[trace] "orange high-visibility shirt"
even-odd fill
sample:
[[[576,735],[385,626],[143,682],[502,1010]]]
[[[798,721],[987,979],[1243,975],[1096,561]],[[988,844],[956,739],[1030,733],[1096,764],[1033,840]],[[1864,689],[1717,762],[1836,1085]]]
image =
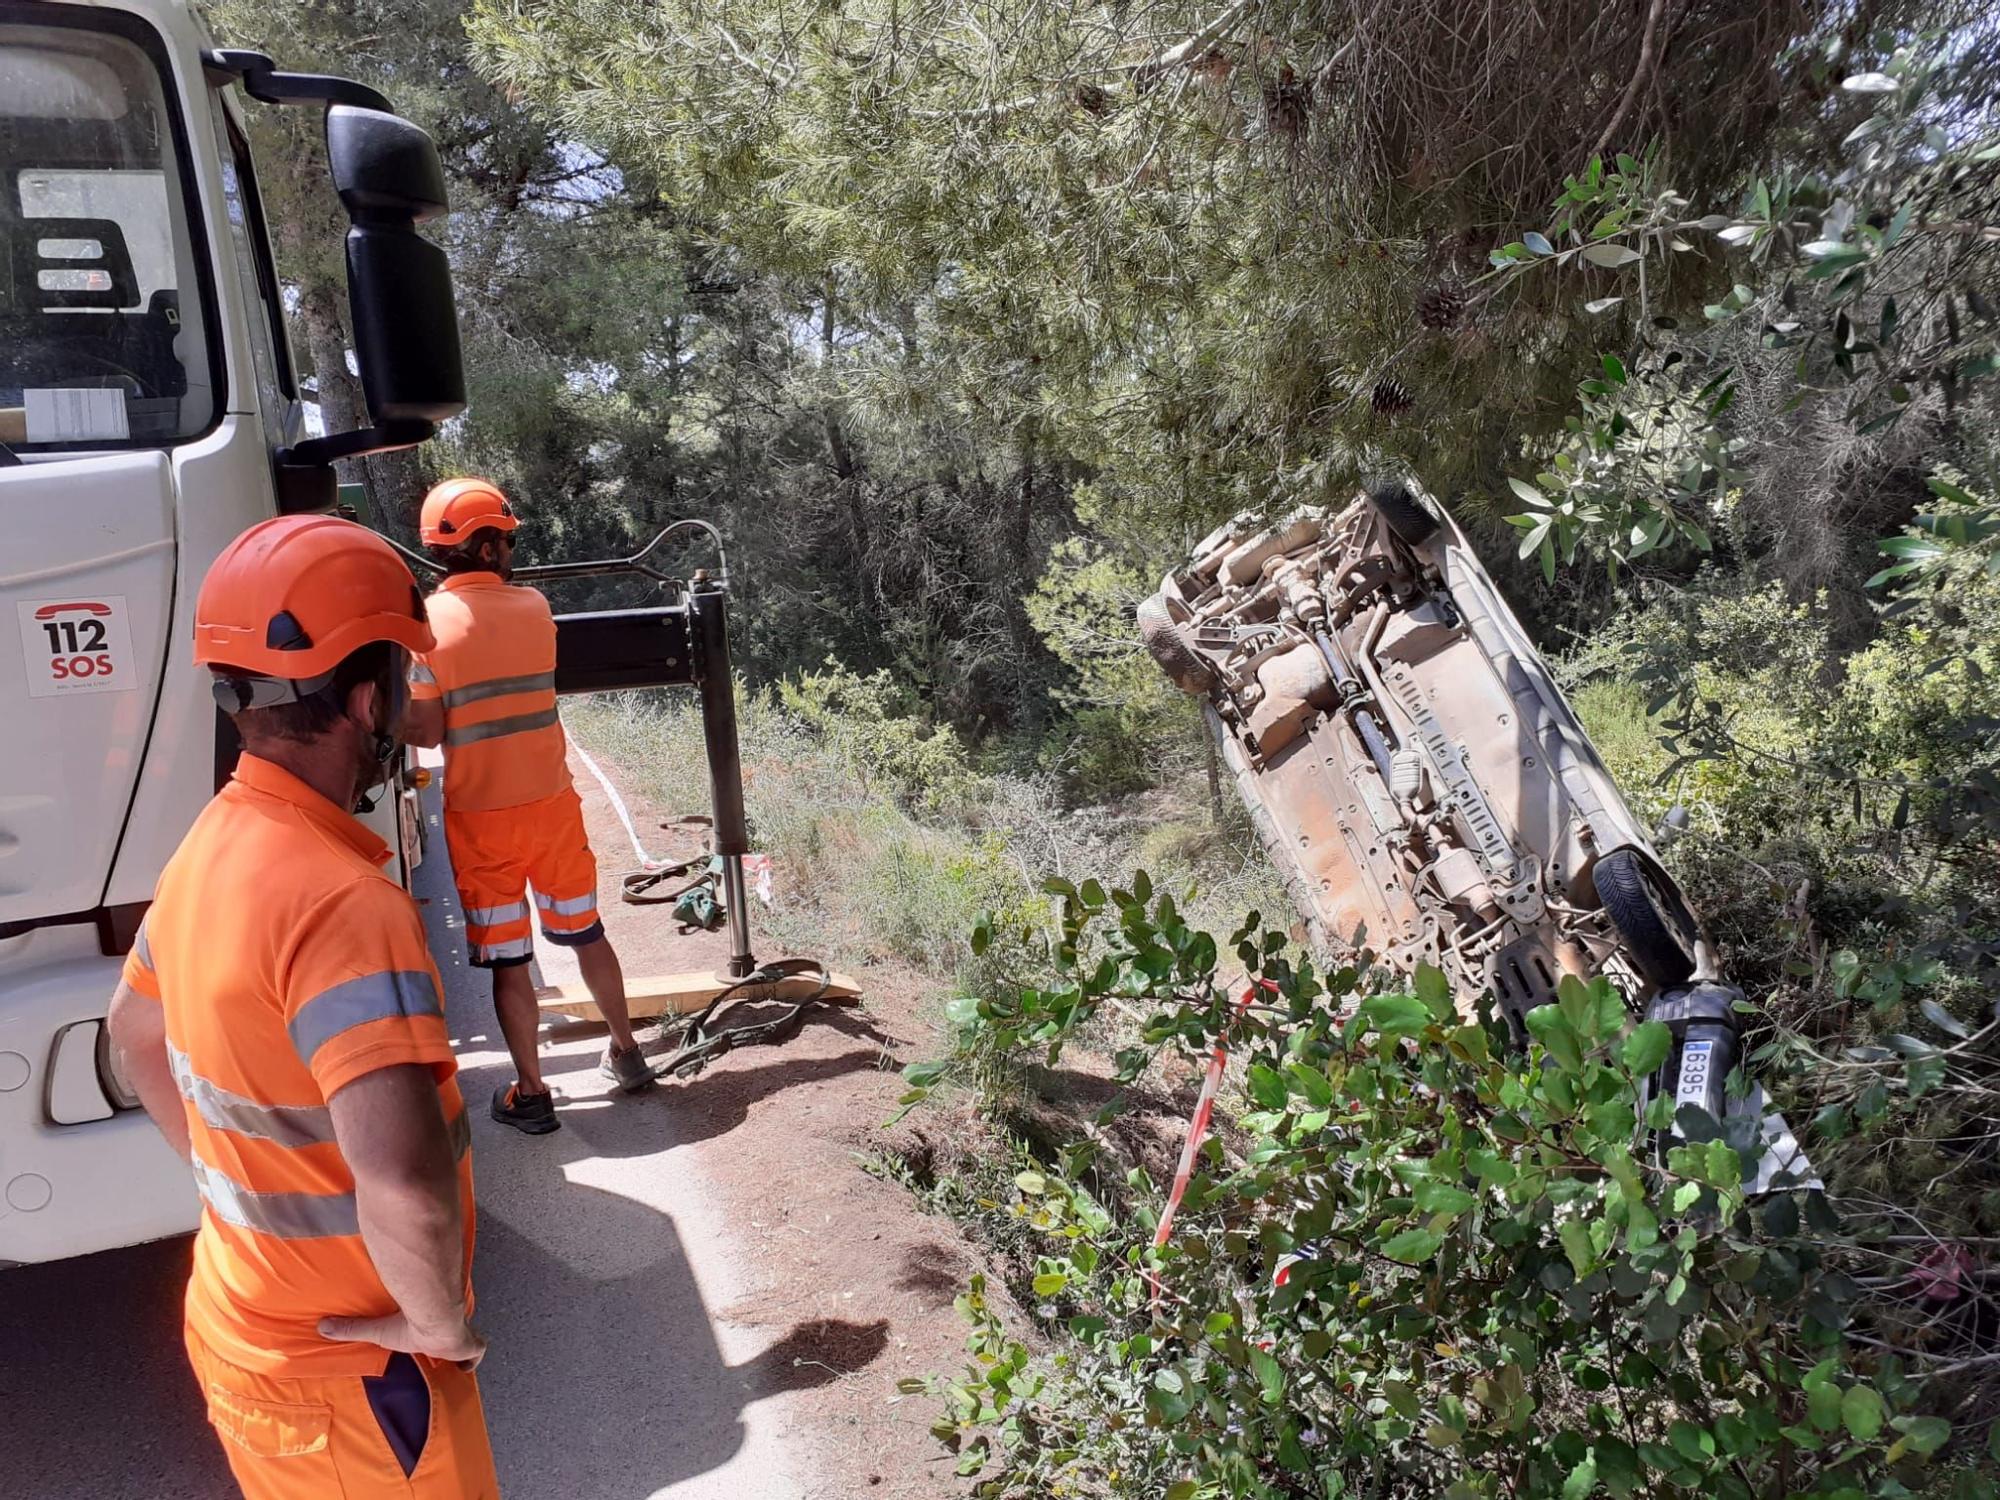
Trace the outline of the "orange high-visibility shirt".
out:
[[[299,1377],[382,1373],[387,1353],[376,1346],[324,1340],[316,1328],[323,1316],[386,1316],[397,1310],[359,1234],[354,1179],[333,1135],[327,1100],[347,1084],[376,1069],[405,1063],[429,1066],[459,1162],[469,1306],[474,1220],[469,1128],[442,1010],[442,991],[416,904],[381,868],[391,852],[369,829],[278,765],[246,754],[231,781],[206,807],[166,867],[123,972],[127,985],[162,1002],[170,1064],[184,1102],[202,1211],[186,1305],[188,1324],[220,1357],[247,1370]]]
[[[548,602],[536,589],[504,583],[497,574],[481,572],[449,576],[425,604],[436,647],[413,665],[410,682],[413,699],[441,699],[445,714],[443,799],[448,811],[492,811],[544,800],[570,787],[565,740],[557,713],[555,687],[556,630]]]

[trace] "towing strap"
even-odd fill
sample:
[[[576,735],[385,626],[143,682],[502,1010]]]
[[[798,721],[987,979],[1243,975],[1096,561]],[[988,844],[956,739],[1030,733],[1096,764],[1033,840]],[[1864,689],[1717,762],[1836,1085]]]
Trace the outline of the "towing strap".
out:
[[[630,905],[671,905],[673,917],[683,925],[683,930],[716,931],[726,916],[721,894],[722,858],[709,852],[711,820],[705,815],[689,815],[676,820],[677,824],[702,831],[703,853],[687,860],[663,864],[649,864],[621,875],[621,900]],[[698,866],[702,871],[692,879],[663,892],[656,888],[691,874]]]
[[[672,905],[674,918],[686,929],[715,930],[726,916],[719,888],[724,864],[720,856],[701,856],[689,860],[652,869],[630,871],[621,876],[622,901],[636,905]],[[699,866],[702,872],[692,880],[662,892],[655,889],[688,874]]]
[[[830,972],[822,962],[807,957],[769,961],[748,975],[733,981],[701,1010],[661,1023],[659,1036],[679,1046],[655,1071],[656,1076],[694,1077],[712,1061],[739,1046],[780,1044],[799,1033],[807,1011],[820,1005],[832,982]],[[739,1004],[769,1000],[755,992],[779,980],[808,975],[818,980],[814,993],[789,1004],[774,1018],[732,1027],[717,1027],[716,1018]]]

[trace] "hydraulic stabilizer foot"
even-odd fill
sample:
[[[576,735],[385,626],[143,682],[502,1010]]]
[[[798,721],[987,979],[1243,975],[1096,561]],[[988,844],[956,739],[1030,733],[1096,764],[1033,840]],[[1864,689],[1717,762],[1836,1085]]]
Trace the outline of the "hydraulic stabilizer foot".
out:
[[[730,977],[745,978],[756,970],[749,932],[742,863],[749,844],[743,793],[734,686],[727,631],[725,596],[720,586],[697,573],[687,596],[694,671],[701,695],[705,746],[710,776],[714,834],[713,851],[723,859],[724,904],[731,940]]]

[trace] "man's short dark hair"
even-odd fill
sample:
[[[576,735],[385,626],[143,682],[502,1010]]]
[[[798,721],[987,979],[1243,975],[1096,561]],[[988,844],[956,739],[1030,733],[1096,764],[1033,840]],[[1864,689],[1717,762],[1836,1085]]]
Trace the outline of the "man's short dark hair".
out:
[[[481,527],[456,546],[448,548],[433,545],[427,548],[428,553],[445,568],[447,575],[495,571],[499,562],[491,555],[504,534],[496,527]]]
[[[231,716],[245,741],[254,738],[277,739],[306,744],[328,733],[344,714],[347,697],[355,686],[372,682],[386,687],[395,659],[391,643],[377,640],[358,649],[336,665],[331,682],[323,690],[297,702],[245,710]]]

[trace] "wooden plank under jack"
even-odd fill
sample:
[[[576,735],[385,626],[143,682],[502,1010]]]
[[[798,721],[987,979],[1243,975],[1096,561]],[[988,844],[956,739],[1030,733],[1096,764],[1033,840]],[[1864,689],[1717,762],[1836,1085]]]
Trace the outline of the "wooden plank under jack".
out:
[[[659,976],[627,977],[626,985],[629,1010],[634,1019],[699,1011],[733,982],[711,971],[689,971]],[[581,978],[574,971],[559,980],[549,974],[538,988],[537,997],[543,1015],[589,1020],[602,1019]],[[819,986],[816,976],[787,976],[772,982],[747,987],[736,993],[745,999],[803,1000],[813,995]],[[823,998],[833,1004],[848,1004],[860,999],[861,989],[852,977],[835,972]]]

